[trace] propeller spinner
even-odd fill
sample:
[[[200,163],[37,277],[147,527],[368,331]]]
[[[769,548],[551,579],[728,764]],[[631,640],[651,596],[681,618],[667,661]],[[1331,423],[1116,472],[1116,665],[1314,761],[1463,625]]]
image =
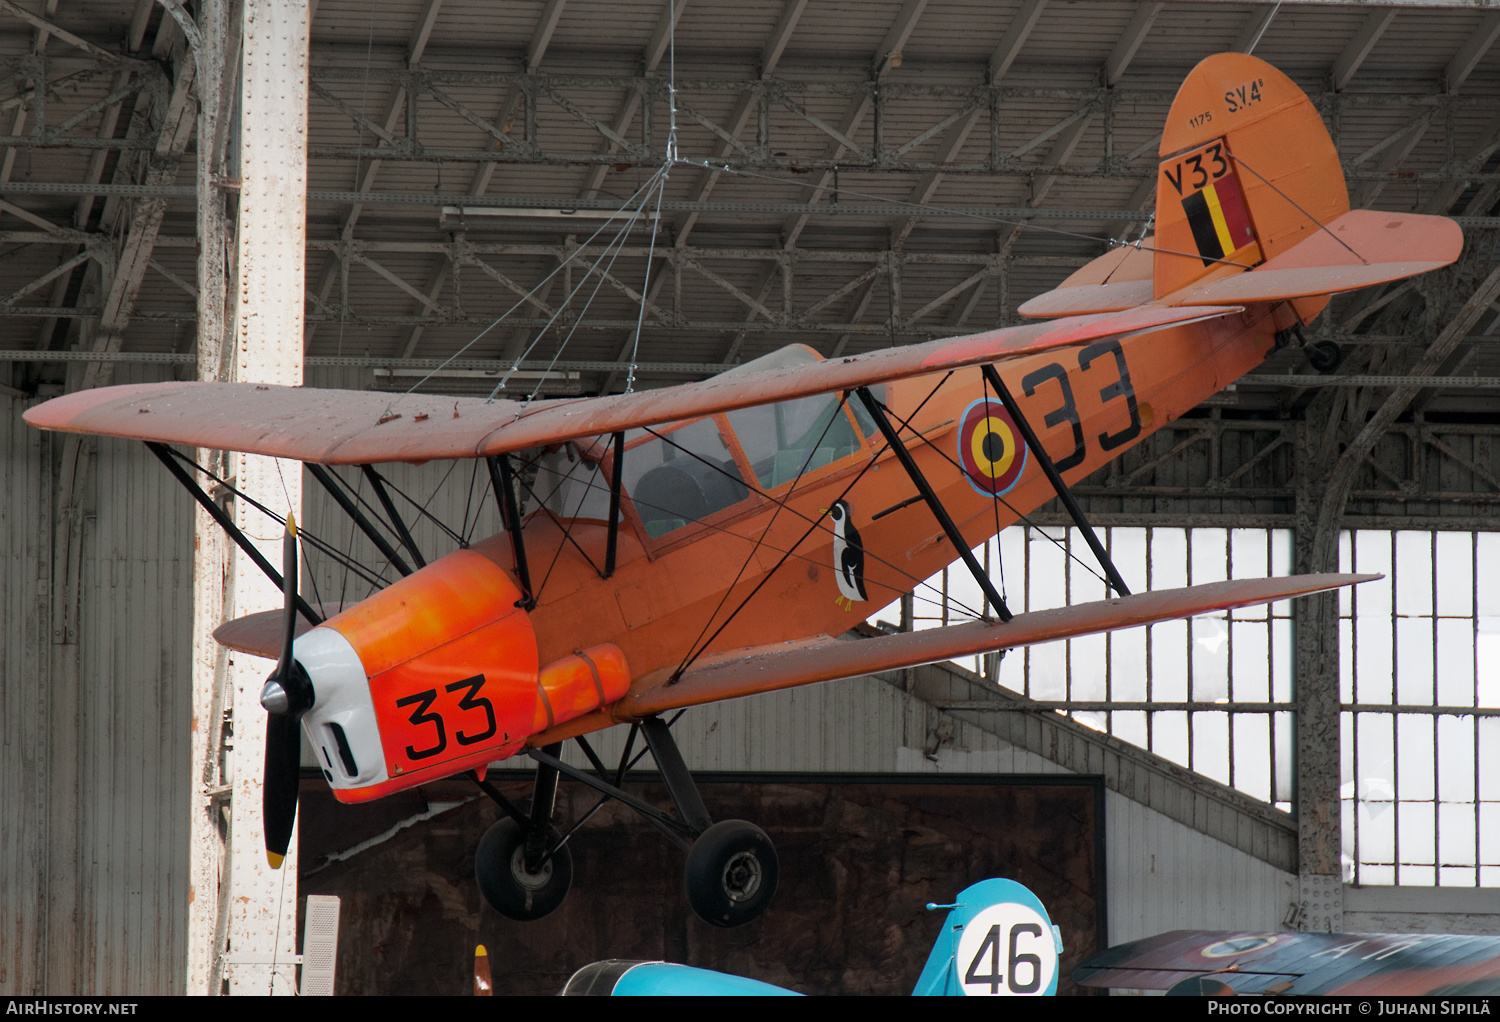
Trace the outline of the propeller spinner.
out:
[[[295,516],[289,513],[283,543],[283,639],[279,660],[262,690],[261,703],[270,715],[267,722],[263,787],[263,822],[268,862],[273,869],[280,868],[290,843],[297,809],[300,762],[300,718],[313,706],[315,694],[306,670],[294,659],[293,650],[298,580],[297,542]]]

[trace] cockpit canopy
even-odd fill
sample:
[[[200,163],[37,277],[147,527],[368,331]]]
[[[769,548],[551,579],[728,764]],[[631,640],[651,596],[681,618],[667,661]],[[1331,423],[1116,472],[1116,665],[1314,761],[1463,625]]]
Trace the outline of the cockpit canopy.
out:
[[[790,486],[795,480],[859,452],[876,428],[861,405],[842,403],[836,392],[746,408],[683,423],[626,432],[622,489],[649,539],[659,539],[748,500],[752,494]],[[613,465],[608,435],[594,441],[563,445],[544,454],[538,462],[530,506],[539,504],[561,519],[608,520],[610,487],[606,466]],[[803,345],[790,345],[727,371],[725,375],[791,367],[821,360],[819,353]]]

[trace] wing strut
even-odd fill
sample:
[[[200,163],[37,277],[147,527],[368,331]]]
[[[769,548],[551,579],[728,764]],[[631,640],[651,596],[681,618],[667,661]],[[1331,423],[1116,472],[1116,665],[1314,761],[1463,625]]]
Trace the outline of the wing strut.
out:
[[[1069,515],[1080,530],[1104,571],[1108,582],[1118,595],[1126,596],[1130,593],[1107,551],[1099,539],[1013,397],[993,365],[987,363],[980,366],[985,378],[994,389],[1020,432],[1027,447],[1035,457]]]
[[[309,462],[305,465],[309,471],[376,547],[403,576],[412,575],[412,569],[349,497],[329,469],[316,463]]]
[[[248,539],[229,516],[195,481],[177,461],[172,452],[166,445],[148,440],[145,444],[222,529],[280,590],[284,587],[283,577]],[[295,598],[297,609],[308,622],[314,626],[321,625],[323,618],[314,611],[301,595],[297,594]]]
[[[516,501],[508,454],[486,458],[497,503],[511,541],[514,562],[523,597],[516,605],[528,612],[536,606],[536,599],[533,593],[526,554],[525,542]]]
[[[610,497],[609,528],[604,569],[602,573],[603,578],[610,578],[615,571],[620,517],[620,503],[623,467],[624,441],[624,432],[615,432],[612,437],[613,453],[613,462],[610,483]]]
[[[898,435],[889,422],[881,405],[867,387],[859,387],[856,393],[871,415],[884,437],[936,518],[955,549],[961,557],[1002,622],[1009,621],[1013,616],[987,574],[916,464]]]
[[[410,553],[419,568],[425,568],[427,563],[417,548],[404,521],[398,512],[385,487],[383,477],[369,464],[363,464],[362,470],[377,495],[402,543]]]

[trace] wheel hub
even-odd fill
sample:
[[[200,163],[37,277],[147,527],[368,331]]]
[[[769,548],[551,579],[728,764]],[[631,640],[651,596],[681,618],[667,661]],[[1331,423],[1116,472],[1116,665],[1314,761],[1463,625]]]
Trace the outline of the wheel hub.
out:
[[[731,857],[724,867],[722,877],[723,887],[732,902],[744,902],[753,898],[761,885],[763,873],[761,864],[755,853],[746,851],[738,853]]]
[[[553,873],[552,861],[550,857],[535,871],[528,870],[525,859],[525,846],[524,841],[514,852],[511,858],[511,874],[518,884],[525,889],[534,891],[543,889],[551,880]]]

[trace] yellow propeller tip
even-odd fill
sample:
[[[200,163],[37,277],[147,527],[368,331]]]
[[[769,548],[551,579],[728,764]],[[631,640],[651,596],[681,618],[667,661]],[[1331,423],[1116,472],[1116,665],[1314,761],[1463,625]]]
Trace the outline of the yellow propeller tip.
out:
[[[295,537],[297,533],[297,527],[294,513],[289,511],[286,521],[286,526],[288,534]]]
[[[275,853],[268,850],[266,854],[269,865],[274,870],[280,868],[284,860],[284,855]]]
[[[475,957],[487,957],[487,951],[484,945],[476,945]]]

